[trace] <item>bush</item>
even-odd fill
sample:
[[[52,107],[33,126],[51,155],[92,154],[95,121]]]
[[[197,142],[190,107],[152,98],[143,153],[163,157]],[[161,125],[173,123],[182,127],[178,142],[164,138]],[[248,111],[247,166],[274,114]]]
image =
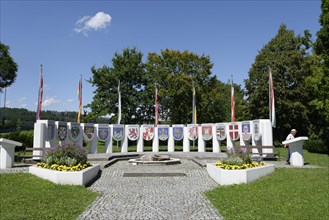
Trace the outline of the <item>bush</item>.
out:
[[[233,147],[232,149],[227,152],[228,158],[223,161],[225,163],[232,165],[250,164],[252,163],[252,161],[250,157],[250,155],[247,150],[248,149],[237,147]]]
[[[51,166],[51,165],[55,164],[59,165],[74,166],[80,164],[86,164],[87,162],[87,155],[84,149],[84,148],[71,144],[63,144],[65,145],[54,147],[56,148],[52,148],[46,152],[45,159],[46,164]]]
[[[320,140],[311,140],[313,139],[306,141],[304,144],[304,149],[305,149],[312,153],[329,154],[329,149],[328,145],[324,144],[326,143]]]
[[[16,147],[15,151],[26,151],[24,150],[28,147],[32,147],[33,145],[33,129],[32,131],[28,131],[14,132],[2,135],[1,134],[1,138],[4,138],[15,141],[22,143],[22,146],[20,147]]]

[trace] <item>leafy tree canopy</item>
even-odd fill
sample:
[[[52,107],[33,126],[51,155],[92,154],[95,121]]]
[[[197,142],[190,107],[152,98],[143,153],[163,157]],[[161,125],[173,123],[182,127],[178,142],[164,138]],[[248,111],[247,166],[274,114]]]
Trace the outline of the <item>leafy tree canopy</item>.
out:
[[[141,124],[146,123],[154,123],[155,119],[155,87],[158,87],[158,97],[160,108],[160,121],[171,124],[182,123],[186,124],[191,123],[192,113],[192,82],[194,82],[196,92],[197,112],[197,123],[216,122],[228,121],[230,113],[230,86],[219,81],[212,74],[211,69],[213,65],[208,56],[200,55],[187,51],[182,52],[168,49],[164,50],[159,54],[153,53],[149,53],[145,63],[142,62],[142,54],[135,48],[131,49],[124,49],[122,54],[116,53],[112,61],[113,67],[92,68],[93,77],[89,81],[96,89],[93,101],[86,106],[91,108],[92,112],[88,114],[88,120],[95,120],[100,117],[107,115],[112,116],[109,123],[117,123],[118,98],[117,87],[119,78],[121,82],[122,123],[128,124],[135,123]],[[236,88],[237,99],[237,111],[242,111],[243,99],[243,93],[238,85]]]
[[[14,82],[16,77],[16,73],[18,69],[18,65],[15,63],[14,59],[10,56],[9,47],[4,44],[0,42],[0,91],[4,88],[8,87],[9,86]]]
[[[329,0],[323,0],[321,8],[323,13],[320,16],[320,23],[322,27],[320,29],[317,33],[318,37],[314,45],[314,51],[315,53],[312,58],[313,59],[312,74],[311,76],[307,77],[305,83],[311,97],[311,101],[309,102],[310,108],[311,127],[310,128],[310,136],[317,139],[321,139],[329,145],[329,138],[328,134],[329,130],[329,67]]]
[[[143,89],[144,65],[142,62],[142,53],[135,48],[130,49],[128,48],[123,50],[122,54],[118,53],[115,54],[112,60],[113,67],[104,66],[98,69],[93,66],[91,70],[93,75],[89,81],[95,88],[93,101],[86,106],[91,108],[92,112],[88,114],[87,119],[94,121],[98,118],[106,116],[111,117],[109,123],[117,123],[118,117],[118,85],[120,79],[120,85],[122,113],[122,118],[121,123],[125,124],[141,122],[142,116],[140,113],[140,104],[142,101],[142,95]]]
[[[257,56],[249,72],[249,79],[245,80],[245,85],[249,111],[251,118],[269,118],[269,108],[265,107],[269,105],[268,93],[269,67],[271,67],[273,76],[275,95],[275,104],[277,127],[273,132],[279,140],[283,140],[291,128],[297,128],[300,134],[307,135],[307,129],[309,121],[308,115],[309,111],[307,104],[309,99],[309,95],[305,89],[304,79],[311,75],[311,64],[308,52],[311,43],[309,31],[305,31],[304,36],[295,36],[294,31],[287,29],[285,25],[281,25],[276,36],[270,40],[268,44],[263,47]]]

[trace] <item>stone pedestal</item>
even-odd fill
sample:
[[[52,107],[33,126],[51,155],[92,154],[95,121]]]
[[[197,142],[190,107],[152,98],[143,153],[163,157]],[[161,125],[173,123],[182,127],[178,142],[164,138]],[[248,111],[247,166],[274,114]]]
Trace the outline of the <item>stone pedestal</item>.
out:
[[[290,163],[293,167],[294,166],[300,167],[304,165],[303,152],[303,144],[305,140],[308,140],[308,137],[298,137],[290,140],[284,141],[281,143],[289,145],[291,157],[290,155]]]
[[[217,140],[216,131],[216,125],[215,125],[213,126],[212,127],[212,139],[213,153],[219,153],[221,152],[220,148],[220,144],[221,144],[219,140]]]
[[[22,143],[6,139],[2,138],[0,140],[0,169],[11,168],[13,167],[14,163],[14,157],[15,147],[18,146],[22,146]]]

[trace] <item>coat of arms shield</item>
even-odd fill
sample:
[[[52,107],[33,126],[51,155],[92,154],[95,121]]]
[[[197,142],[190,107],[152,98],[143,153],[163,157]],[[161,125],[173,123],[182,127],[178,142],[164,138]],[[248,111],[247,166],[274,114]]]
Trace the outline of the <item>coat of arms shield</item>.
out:
[[[239,127],[237,123],[231,123],[229,126],[229,135],[231,139],[231,140],[235,141],[239,139]]]
[[[168,139],[169,137],[169,125],[158,125],[158,136],[159,140],[164,141]]]
[[[85,141],[89,142],[93,140],[95,135],[95,129],[93,124],[84,124],[83,127],[83,136]]]
[[[253,137],[255,141],[260,141],[261,139],[260,124],[259,120],[255,120],[254,122],[253,120]]]
[[[55,135],[55,125],[54,121],[48,121],[48,125],[47,140],[49,141],[54,139]]]
[[[177,141],[179,141],[183,139],[184,135],[184,125],[175,125],[171,126],[173,127],[173,139]]]
[[[203,124],[202,126],[201,124],[202,138],[207,141],[210,140],[211,140],[212,136],[212,125],[207,124]]]
[[[119,141],[123,140],[124,136],[124,125],[116,124],[117,125],[113,125],[113,138],[115,141]]]
[[[216,136],[217,140],[221,141],[226,139],[226,125],[222,123],[218,123],[217,125],[216,123]]]
[[[80,125],[77,123],[71,123],[70,126],[69,135],[70,139],[74,142],[78,141],[78,140],[80,136],[81,131],[80,129]]]
[[[57,131],[58,135],[58,139],[61,141],[64,141],[66,139],[67,135],[67,124],[62,122],[63,123],[59,122],[58,125],[58,129],[57,127],[58,133]]]
[[[250,122],[242,122],[241,126],[242,130],[242,139],[245,141],[249,141],[251,138],[251,133]]]
[[[106,125],[99,125],[97,131],[97,136],[99,140],[104,142],[104,141],[108,140],[108,139],[110,136],[110,128]]]
[[[142,128],[142,133],[143,139],[148,141],[153,139],[154,135],[154,125],[143,125]]]
[[[128,132],[127,136],[129,140],[134,141],[136,141],[139,137],[139,125],[128,125]]]
[[[198,137],[198,124],[189,124],[187,125],[188,133],[188,139],[193,141],[197,139]]]

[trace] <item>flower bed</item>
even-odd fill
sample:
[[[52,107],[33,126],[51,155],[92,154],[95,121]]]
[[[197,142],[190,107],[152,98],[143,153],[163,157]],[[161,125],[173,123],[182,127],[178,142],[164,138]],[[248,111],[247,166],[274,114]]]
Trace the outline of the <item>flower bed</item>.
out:
[[[29,167],[29,173],[30,173],[39,177],[50,181],[57,184],[70,185],[81,185],[85,186],[86,185],[98,175],[100,169],[100,165],[93,165],[79,171],[73,171],[75,172],[67,171],[61,171],[44,168],[39,167],[37,165]]]
[[[80,163],[74,166],[62,165],[54,164],[50,165],[46,163],[37,163],[37,167],[49,169],[60,171],[69,171],[71,172],[76,171],[80,171],[88,167],[92,166],[92,164],[88,162],[83,164]]]
[[[275,168],[273,164],[266,164],[251,168],[244,168],[238,169],[238,165],[225,165],[225,164],[222,166],[230,166],[231,169],[224,169],[219,166],[216,166],[216,164],[212,164],[208,163],[207,165],[207,169],[208,173],[212,179],[214,179],[218,184],[223,185],[239,184],[244,183],[248,183],[252,181],[256,180],[273,172]],[[249,166],[254,166],[250,164]]]
[[[218,160],[215,164],[215,166],[219,167],[226,170],[239,170],[244,169],[257,167],[267,165],[263,162],[259,162],[261,163],[256,162],[246,163],[239,165],[232,165],[223,163],[219,161]]]
[[[30,173],[42,178],[53,182],[58,184],[81,185],[85,185],[87,184],[98,175],[100,169],[100,165],[93,165],[87,162],[87,155],[84,148],[77,146],[73,144],[65,144],[49,149],[46,153],[45,158],[45,162],[39,163],[35,166],[30,167],[29,170]]]

